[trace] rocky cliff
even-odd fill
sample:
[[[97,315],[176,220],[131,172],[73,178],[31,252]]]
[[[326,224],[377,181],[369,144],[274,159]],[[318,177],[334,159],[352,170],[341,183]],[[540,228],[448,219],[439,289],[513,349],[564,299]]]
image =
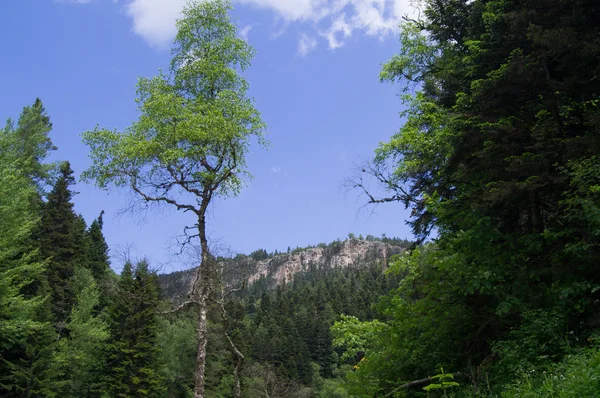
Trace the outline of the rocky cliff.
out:
[[[267,258],[258,260],[250,256],[240,255],[234,258],[223,261],[224,278],[229,284],[246,279],[250,285],[264,277],[270,286],[291,282],[296,274],[310,270],[323,268],[338,269],[349,267],[360,267],[376,263],[381,265],[382,269],[386,268],[390,257],[406,250],[406,244],[398,243],[393,244],[375,240],[348,239],[344,241],[335,241],[328,245],[321,245],[304,249],[297,249],[289,253],[273,255]],[[176,298],[185,295],[191,279],[192,271],[188,270],[159,276],[165,297]]]

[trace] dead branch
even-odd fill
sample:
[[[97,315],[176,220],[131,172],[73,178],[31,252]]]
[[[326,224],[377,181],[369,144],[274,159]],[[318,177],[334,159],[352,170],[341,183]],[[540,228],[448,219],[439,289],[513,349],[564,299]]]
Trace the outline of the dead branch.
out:
[[[166,315],[175,313],[181,311],[190,307],[197,304],[197,302],[192,300],[190,300],[181,304],[175,308],[167,311],[161,311],[160,314],[162,315]]]
[[[385,398],[390,397],[400,390],[407,389],[412,389],[425,387],[438,379],[438,377],[430,377],[421,379],[406,383],[397,387],[382,397]],[[459,372],[452,374],[447,374],[447,376],[456,377],[464,377],[464,373]]]

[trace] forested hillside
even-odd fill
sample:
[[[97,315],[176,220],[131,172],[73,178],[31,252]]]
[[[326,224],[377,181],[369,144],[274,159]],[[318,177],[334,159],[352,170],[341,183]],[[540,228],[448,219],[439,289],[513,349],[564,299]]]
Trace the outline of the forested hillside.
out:
[[[321,396],[326,397],[346,396],[343,377],[356,363],[355,358],[342,357],[344,350],[334,345],[331,327],[342,313],[351,319],[371,321],[378,315],[374,306],[381,296],[389,292],[398,284],[399,276],[385,274],[379,264],[356,264],[352,267],[337,269],[310,267],[307,272],[299,273],[291,283],[275,286],[270,285],[264,279],[234,294],[225,303],[228,333],[245,356],[242,372],[242,396],[301,397]],[[174,357],[165,361],[178,365],[167,370],[169,396],[179,396],[176,391],[184,391],[193,385],[193,360],[195,352],[194,337],[194,319],[186,314],[169,315],[164,321],[161,334],[165,339],[162,344],[169,347],[165,353]],[[234,382],[231,372],[232,356],[222,336],[223,326],[219,307],[215,305],[210,313],[212,340],[216,342],[208,348],[207,395],[214,397],[228,397],[232,390]],[[187,362],[181,363],[181,358],[187,358]]]
[[[271,288],[294,281],[296,277],[305,272],[312,270],[338,270],[376,265],[382,270],[387,269],[390,259],[395,255],[406,251],[412,245],[408,241],[396,238],[389,238],[384,236],[380,239],[368,234],[364,240],[361,234],[357,239],[351,232],[349,238],[343,241],[337,240],[328,244],[323,243],[303,248],[297,247],[293,250],[289,247],[286,253],[269,252],[263,249],[259,249],[248,255],[239,254],[232,258],[219,257],[215,259],[220,263],[223,283],[230,285],[241,284],[258,285],[264,288]],[[193,270],[184,270],[158,276],[164,298],[179,303],[189,291],[193,276]]]
[[[78,178],[68,161],[53,161],[52,122],[40,98],[24,108],[16,121],[9,119],[0,131],[0,397],[340,398],[459,397],[600,397],[600,61],[600,3],[595,0],[421,0],[418,11],[401,22],[399,52],[382,66],[380,80],[398,85],[403,108],[398,132],[377,148],[371,160],[359,165],[342,185],[370,205],[407,207],[414,241],[368,235],[269,254],[265,249],[230,257],[216,256],[209,238],[213,204],[239,195],[250,177],[248,151],[268,147],[264,123],[243,75],[255,54],[231,18],[232,4],[225,0],[190,1],[178,19],[169,69],[139,80],[137,90],[138,119],[122,132],[100,127],[81,134],[90,154],[89,168]],[[75,184],[79,179],[103,189],[119,189],[131,194],[133,213],[162,205],[187,217],[178,249],[193,251],[193,270],[159,276],[144,258],[113,258],[104,235],[105,212],[99,207],[90,223],[75,211]]]

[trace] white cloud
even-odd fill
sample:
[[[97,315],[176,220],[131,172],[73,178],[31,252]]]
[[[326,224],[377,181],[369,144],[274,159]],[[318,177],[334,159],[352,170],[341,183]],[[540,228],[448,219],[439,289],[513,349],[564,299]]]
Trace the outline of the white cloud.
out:
[[[300,56],[304,57],[314,50],[317,46],[317,40],[312,37],[304,33],[301,33],[299,37],[298,48],[298,52]]]
[[[162,48],[168,47],[176,33],[175,21],[180,15],[182,8],[188,2],[185,0],[133,0],[126,6],[127,14],[133,19],[133,31],[145,39],[150,45]]]
[[[284,21],[285,26],[291,23],[304,23],[310,26],[323,37],[327,40],[329,47],[333,49],[342,46],[347,38],[359,32],[375,37],[383,38],[395,31],[403,15],[415,13],[411,3],[417,3],[422,0],[234,0],[235,2],[273,11],[277,17]],[[157,47],[167,47],[176,32],[174,23],[187,0],[129,0],[127,7],[127,14],[133,19],[133,29],[135,33],[141,36],[150,44]],[[240,33],[241,38],[248,34],[251,28],[247,26]],[[89,1],[87,0],[71,0],[75,1]],[[313,43],[309,41],[304,44]]]
[[[271,171],[275,173],[280,173],[281,171],[281,167],[279,166],[275,166],[271,168]]]
[[[239,30],[238,34],[241,39],[245,41],[248,41],[248,37],[250,32],[254,27],[253,23],[252,25],[248,25]]]
[[[352,29],[351,25],[347,23],[345,19],[345,15],[342,15],[335,20],[333,22],[327,31],[321,33],[321,35],[327,39],[328,43],[330,49],[335,49],[340,47],[344,44],[343,40],[349,37],[352,33]],[[342,35],[341,36],[341,40],[338,40],[338,36]]]

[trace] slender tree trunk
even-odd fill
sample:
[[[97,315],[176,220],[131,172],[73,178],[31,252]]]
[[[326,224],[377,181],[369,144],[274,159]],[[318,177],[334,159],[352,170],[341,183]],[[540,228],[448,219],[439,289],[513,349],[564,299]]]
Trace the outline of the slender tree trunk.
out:
[[[205,398],[205,382],[206,362],[208,339],[208,325],[207,318],[209,301],[214,281],[213,266],[206,236],[206,223],[204,215],[208,204],[208,200],[201,207],[201,212],[198,218],[198,230],[201,249],[201,263],[195,274],[193,282],[191,294],[196,304],[198,315],[196,328],[197,332],[197,353],[196,358],[195,381],[194,398]]]
[[[243,360],[241,357],[237,362],[234,371],[234,398],[241,398],[241,388],[240,373]]]
[[[206,360],[208,337],[208,330],[207,319],[208,305],[207,300],[200,296],[197,305],[198,310],[197,329],[197,350],[195,376],[195,383],[194,398],[205,398],[205,382]]]

